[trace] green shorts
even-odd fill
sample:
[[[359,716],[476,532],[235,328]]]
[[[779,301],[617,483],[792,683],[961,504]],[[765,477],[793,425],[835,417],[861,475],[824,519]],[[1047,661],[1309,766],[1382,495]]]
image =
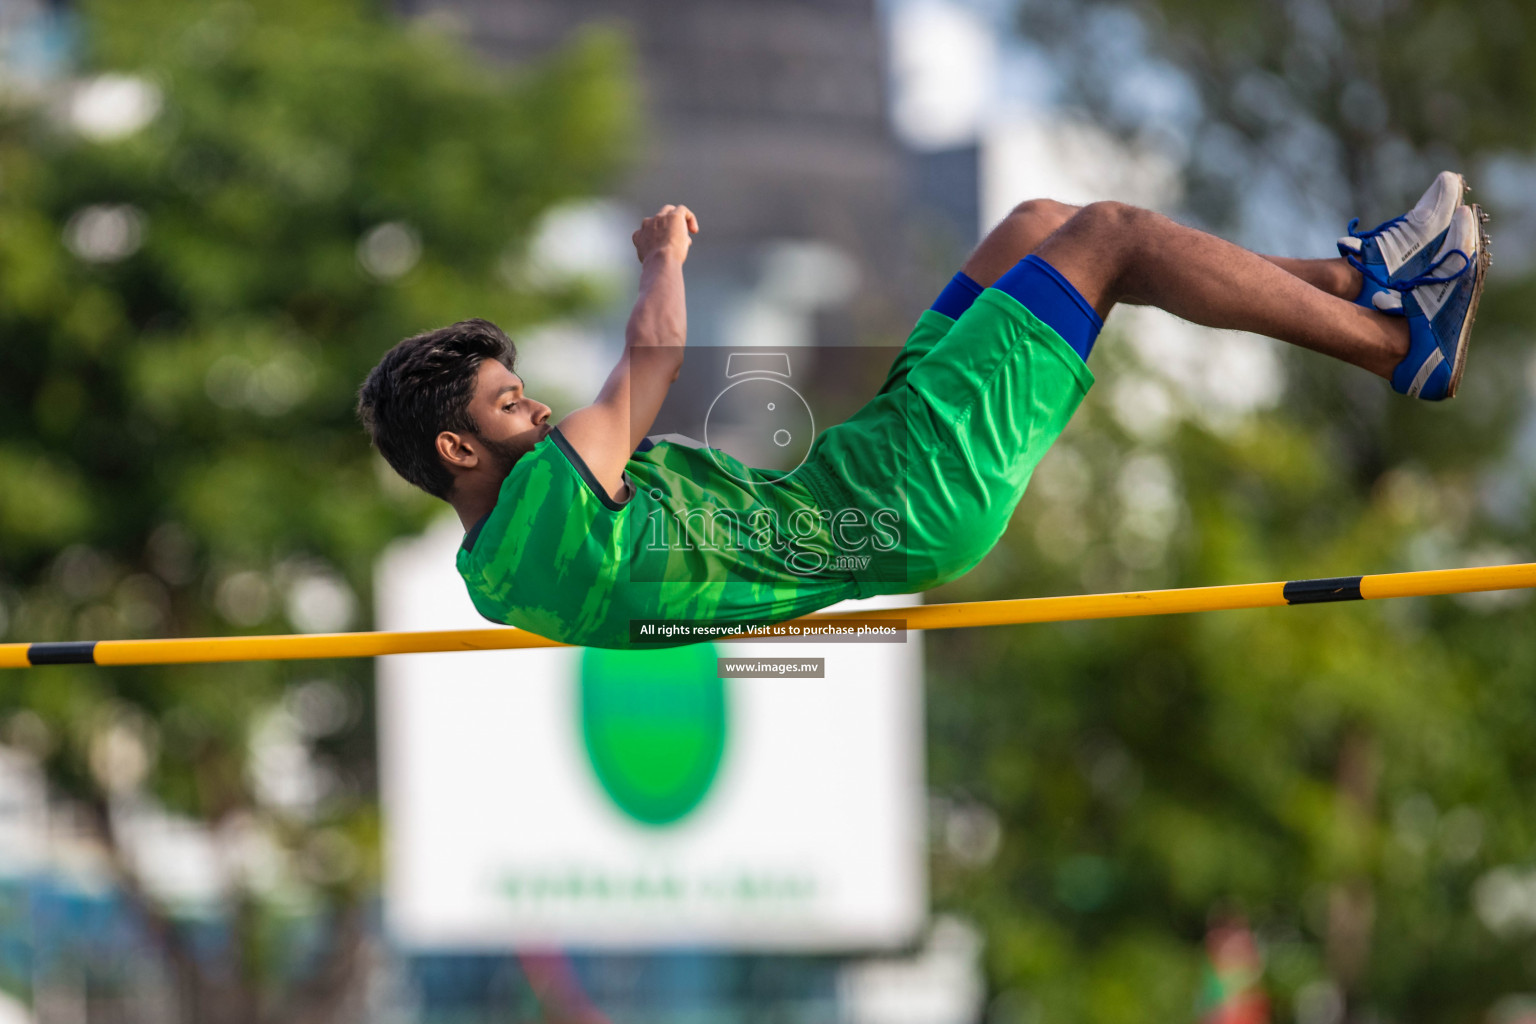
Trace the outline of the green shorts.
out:
[[[878,394],[849,420],[820,434],[801,472],[830,514],[836,539],[838,518],[883,517],[887,524],[899,516],[900,530],[844,532],[853,550],[842,551],[862,597],[922,590],[955,579],[977,565],[1000,539],[1040,459],[1058,437],[1093,383],[1093,375],[1078,354],[1053,330],[1010,295],[988,288],[956,322],[929,309],[920,317]]]

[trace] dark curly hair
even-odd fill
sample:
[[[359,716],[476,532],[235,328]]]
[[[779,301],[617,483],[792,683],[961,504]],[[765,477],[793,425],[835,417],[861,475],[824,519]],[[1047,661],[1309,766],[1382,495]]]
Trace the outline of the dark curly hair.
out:
[[[453,488],[454,478],[436,451],[436,439],[441,432],[479,433],[468,408],[482,361],[492,358],[513,371],[516,355],[515,344],[498,326],[484,319],[472,319],[402,340],[388,351],[365,379],[358,393],[357,411],[374,444],[392,468],[408,482],[446,501]]]

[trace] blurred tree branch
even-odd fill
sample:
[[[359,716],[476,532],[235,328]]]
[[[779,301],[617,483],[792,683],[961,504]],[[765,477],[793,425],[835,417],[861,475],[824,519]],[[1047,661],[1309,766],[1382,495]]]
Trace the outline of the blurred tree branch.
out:
[[[1442,600],[992,631],[931,637],[930,775],[941,797],[932,873],[937,900],[984,923],[998,1019],[1122,1022],[1188,1017],[1211,917],[1243,916],[1258,934],[1275,1020],[1476,1020],[1536,982],[1527,949],[1536,925],[1498,886],[1527,876],[1536,803],[1520,780],[1535,767],[1530,686],[1536,663],[1529,594],[1492,601]],[[1155,323],[1118,313],[1093,355],[1098,383],[1060,442],[1041,464],[1006,539],[978,568],[934,599],[972,599],[1176,586],[1526,560],[1536,548],[1529,316],[1536,300],[1530,258],[1497,262],[1479,313],[1469,392],[1437,410],[1396,399],[1373,381],[1305,355],[1279,354],[1259,372],[1285,380],[1274,403],[1220,416],[1200,380],[1164,365]],[[1533,166],[1529,111],[1536,96],[1536,11],[1515,3],[1464,6],[1436,0],[1300,0],[1236,5],[1207,0],[1020,0],[1019,36],[1062,86],[1056,116],[1081,118],[1162,154],[1187,182],[1184,216],[1262,249],[1325,257],[1353,214],[1369,226],[1403,210],[1443,166],[1465,170],[1493,217],[1494,249],[1530,250],[1530,194],[1492,185],[1508,168]],[[980,862],[951,840],[944,816],[978,805],[999,819],[1002,842]],[[1234,339],[1212,332],[1185,339],[1210,359],[1189,364],[1214,377]]]
[[[366,627],[375,557],[391,539],[420,528],[439,506],[388,479],[352,414],[356,385],[386,348],[402,337],[467,316],[490,316],[512,331],[581,309],[598,294],[591,282],[538,283],[507,269],[519,265],[541,214],[555,204],[603,194],[622,165],[634,127],[628,56],[621,39],[595,32],[537,66],[495,70],[438,28],[397,21],[366,0],[267,0],[209,5],[189,0],[87,1],[78,8],[80,46],[72,76],[37,98],[9,92],[0,108],[0,621],[7,637],[32,641]],[[156,670],[40,669],[0,694],[0,738],[39,758],[56,799],[88,806],[117,887],[166,958],[184,1022],[341,1020],[358,1011],[379,858],[370,666],[297,664]],[[225,874],[213,942],[141,874],[139,807],[197,822]],[[293,937],[311,924],[319,938],[312,954]]]

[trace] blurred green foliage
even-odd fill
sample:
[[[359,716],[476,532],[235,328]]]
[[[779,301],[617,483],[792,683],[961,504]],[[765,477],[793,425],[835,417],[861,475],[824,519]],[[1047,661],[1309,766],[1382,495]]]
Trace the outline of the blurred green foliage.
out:
[[[373,562],[387,541],[422,526],[442,506],[397,482],[371,450],[352,412],[357,384],[386,348],[404,336],[470,316],[490,317],[511,330],[580,308],[592,297],[582,284],[536,287],[516,271],[540,213],[556,203],[605,192],[623,161],[632,124],[628,53],[617,38],[594,33],[537,66],[497,71],[444,31],[403,23],[366,0],[152,1],[128,3],[83,3],[77,77],[38,96],[11,96],[0,118],[0,635],[27,642],[367,627]],[[236,879],[238,969],[221,972],[222,985],[271,986],[281,981],[270,915],[297,911],[337,922],[377,885],[370,664],[346,663],[119,670],[61,668],[9,674],[0,693],[0,737],[41,757],[55,792],[109,827],[111,802],[145,788],[172,809],[219,828],[222,843],[257,833],[283,854],[276,877]],[[261,755],[307,751],[314,792],[282,795],[262,780]]]
[[[940,904],[971,912],[986,926],[994,1024],[1193,1020],[1207,929],[1222,918],[1246,919],[1258,933],[1277,1022],[1494,1020],[1500,1000],[1536,986],[1536,793],[1536,617],[1524,593],[942,633],[931,636],[930,753],[936,801],[935,887]],[[1495,261],[1461,396],[1441,408],[1404,401],[1361,372],[1304,353],[1279,355],[1287,384],[1278,401],[1232,417],[1136,341],[1141,321],[1114,321],[1094,356],[1099,385],[1033,483],[1004,542],[978,570],[935,598],[966,599],[1247,582],[1529,560],[1535,552],[1531,318],[1536,296],[1529,260]],[[1358,212],[1367,226],[1405,209],[1442,165],[1464,170],[1473,183],[1532,161],[1529,111],[1536,102],[1536,40],[1529,5],[1325,0],[1237,5],[1197,0],[1086,3],[1023,0],[1018,24],[1072,79],[1067,105],[1169,155],[1189,181],[1188,215],[1237,231],[1255,207],[1308,216],[1320,205]],[[1111,60],[1195,98],[1194,116],[1163,122],[1128,98]],[[1509,249],[1529,251],[1529,196],[1473,194],[1490,208],[1496,258],[1502,223],[1527,230]],[[1233,340],[1209,334],[1212,358]]]

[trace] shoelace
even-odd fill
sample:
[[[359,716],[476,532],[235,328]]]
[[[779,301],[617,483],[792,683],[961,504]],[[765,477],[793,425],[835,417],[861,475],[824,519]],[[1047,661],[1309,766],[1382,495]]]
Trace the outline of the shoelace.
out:
[[[1349,264],[1379,286],[1406,293],[1425,284],[1446,282],[1458,279],[1470,269],[1472,263],[1471,256],[1459,249],[1454,249],[1439,257],[1418,276],[1396,282],[1381,278],[1351,253],[1342,254]],[[1363,240],[1373,238],[1386,232],[1407,219],[1406,213],[1393,218],[1365,232],[1357,232],[1359,218],[1352,218],[1345,230],[1350,236]],[[1464,264],[1456,271],[1445,276],[1434,275],[1452,256],[1460,256]]]
[[[1453,249],[1437,259],[1421,274],[1411,278],[1396,282],[1380,282],[1385,286],[1406,293],[1420,286],[1433,283],[1444,283],[1458,279],[1466,274],[1473,262],[1470,255],[1459,249]],[[1435,276],[1435,271],[1453,257],[1460,257],[1464,263],[1454,272],[1443,276]]]
[[[1392,218],[1367,231],[1359,232],[1355,230],[1361,220],[1357,217],[1352,218],[1346,228],[1347,233],[1351,236],[1363,240],[1371,238],[1384,233],[1407,219],[1407,213]]]

